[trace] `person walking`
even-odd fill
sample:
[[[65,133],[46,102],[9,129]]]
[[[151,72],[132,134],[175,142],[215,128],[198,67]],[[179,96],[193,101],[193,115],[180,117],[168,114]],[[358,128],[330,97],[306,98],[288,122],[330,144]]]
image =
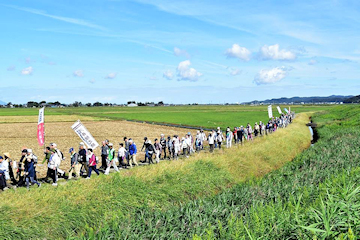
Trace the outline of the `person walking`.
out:
[[[136,145],[131,138],[129,141],[129,164],[131,169],[132,167],[132,163],[134,163],[137,167],[138,165],[138,164],[136,160],[137,149]]]
[[[3,154],[4,156],[4,160],[8,162],[8,167],[9,175],[12,185],[16,185],[17,183],[17,182],[15,178],[14,172],[16,168],[16,161],[11,160],[10,155],[11,154],[7,152]]]
[[[107,167],[104,174],[107,175],[109,174],[111,166],[113,166],[114,170],[117,172],[119,172],[119,170],[116,164],[115,159],[116,161],[115,148],[114,150],[113,145],[114,144],[110,143],[107,145],[109,146],[108,153],[107,163]]]
[[[129,141],[127,137],[124,137],[124,147],[126,151],[125,153],[125,157],[127,161],[127,165],[129,162]]]
[[[34,165],[35,165],[34,159],[32,155],[28,155],[26,158],[25,165],[25,171],[24,175],[25,175],[26,186],[29,191],[29,186],[31,181],[32,184],[37,184],[39,188],[41,185],[41,184],[35,180],[35,174],[36,176],[35,169]]]
[[[86,179],[90,179],[92,171],[95,171],[98,176],[100,174],[97,168],[96,167],[96,157],[91,148],[89,148],[88,151],[89,167],[88,175]],[[109,146],[110,148],[110,144],[109,142]]]
[[[121,168],[125,168],[125,169],[127,168],[127,164],[125,164],[125,159],[127,154],[126,154],[127,152],[125,148],[124,149],[124,145],[123,143],[119,143],[120,147],[119,146],[118,153],[119,165]]]
[[[82,141],[79,145],[79,153],[78,151],[79,157],[79,161],[81,165],[80,176],[83,175],[83,174],[85,170],[85,174],[87,177],[89,169],[88,168],[88,162],[87,155],[85,147],[85,145]]]
[[[160,156],[161,159],[165,159],[166,158],[166,154],[167,142],[165,137],[164,134],[161,134],[160,137],[160,143],[161,147]]]
[[[247,129],[248,137],[248,141],[251,140],[252,141],[253,140],[252,133],[252,128],[250,124],[248,122]]]
[[[0,189],[2,190],[6,190],[8,189],[6,181],[8,178],[8,163],[1,155],[0,158]]]
[[[170,136],[167,137],[167,141],[166,145],[167,143],[168,153],[168,159],[170,160],[173,156],[172,152],[173,154],[173,144]]]
[[[106,142],[107,141],[103,141],[102,143],[101,150],[101,156],[102,162],[101,160],[102,165],[101,165],[100,169],[105,169],[107,168],[107,164],[108,152],[109,148]]]
[[[81,166],[79,162],[79,154],[76,152],[75,152],[74,148],[70,148],[69,151],[70,155],[71,153],[71,158],[70,165],[71,167],[69,171],[69,175],[68,179],[72,179],[73,177],[73,173],[76,177],[80,177],[80,172]]]
[[[210,152],[213,152],[214,150],[215,138],[212,131],[211,133],[210,131],[208,138],[209,148],[210,146]]]
[[[25,185],[24,170],[24,166],[26,158],[25,158],[27,154],[27,149],[22,149],[22,153],[21,157],[19,161],[16,177],[18,182],[17,185],[19,187],[21,187]]]
[[[51,155],[49,160],[48,167],[49,174],[53,181],[53,186],[57,186],[57,182],[58,178],[57,173],[58,166],[60,165],[60,161],[61,161],[55,149],[51,149]]]
[[[232,142],[233,134],[230,129],[230,127],[226,133],[226,147],[229,148],[232,146]]]
[[[149,164],[153,164],[154,163],[152,159],[153,154],[155,153],[155,149],[151,142],[151,140],[147,140],[146,145],[146,157],[149,161]]]
[[[46,161],[46,165],[48,164],[51,156],[51,150],[49,146],[48,145],[45,149],[44,154],[45,156],[42,162],[43,165]],[[49,169],[47,169],[46,178],[45,176],[44,182],[48,182],[48,180],[50,177]]]
[[[160,155],[162,151],[162,146],[159,142],[158,139],[155,139],[154,142],[155,156],[156,156],[155,160],[157,164],[158,163],[160,162]]]
[[[216,135],[216,139],[218,146],[219,149],[221,149],[222,141],[223,143],[224,137],[222,131],[220,129],[219,127]]]
[[[51,149],[55,149],[56,150],[56,154],[57,154],[60,160],[60,162],[65,160],[65,158],[62,152],[57,148],[57,144],[55,143],[51,143],[50,146]],[[64,172],[61,168],[60,170],[60,163],[57,170],[58,174],[59,174],[63,177],[65,177],[65,170]]]

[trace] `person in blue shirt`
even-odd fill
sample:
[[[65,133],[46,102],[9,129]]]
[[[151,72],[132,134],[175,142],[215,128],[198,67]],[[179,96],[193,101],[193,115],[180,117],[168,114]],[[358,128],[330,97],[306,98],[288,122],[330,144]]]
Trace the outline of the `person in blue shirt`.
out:
[[[26,157],[24,175],[25,173],[26,186],[29,190],[30,180],[32,184],[37,184],[39,188],[42,185],[34,179],[35,177],[35,170],[34,163],[35,163],[31,155]]]
[[[133,141],[131,138],[129,141],[130,146],[129,144],[129,164],[132,169],[132,163],[134,163],[137,167],[138,165],[138,164],[136,160],[137,149],[136,145]]]

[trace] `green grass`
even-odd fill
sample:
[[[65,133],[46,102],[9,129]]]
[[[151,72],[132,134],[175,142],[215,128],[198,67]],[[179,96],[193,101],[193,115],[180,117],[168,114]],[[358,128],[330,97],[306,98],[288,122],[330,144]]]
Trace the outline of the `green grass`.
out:
[[[292,162],[260,179],[255,179],[240,183],[216,195],[196,199],[184,204],[166,209],[155,209],[145,204],[127,216],[112,220],[103,226],[83,235],[84,239],[90,238],[103,239],[184,239],[193,237],[195,239],[360,239],[360,138],[359,121],[353,121],[360,116],[359,108],[353,107],[338,107],[314,118],[320,125],[319,131],[320,139],[315,145],[297,156]]]
[[[65,108],[61,109],[57,108],[46,108],[46,114],[53,115],[58,114],[91,116],[96,117],[117,120],[133,120],[184,125],[211,128],[215,128],[219,126],[223,128],[244,125],[248,123],[253,124],[260,121],[266,122],[268,119],[267,106],[241,106],[237,105],[221,106],[223,105],[205,106],[182,106],[160,107],[137,107],[133,108],[125,107],[97,107]],[[0,116],[15,115],[38,115],[38,109],[0,109]],[[306,105],[302,106],[291,106],[291,110],[297,113],[321,111],[330,109],[333,106],[317,106]],[[279,115],[274,105],[273,110],[274,117]],[[282,110],[285,107],[290,108],[287,106],[281,106]]]
[[[173,221],[183,222],[181,218],[175,218],[164,223],[136,221],[142,216],[146,217],[153,214],[159,217],[164,213],[172,209],[176,209],[193,200],[216,195],[228,188],[247,179],[261,176],[285,164],[309,145],[309,133],[305,125],[308,116],[304,114],[299,116],[292,125],[267,137],[255,140],[252,144],[247,143],[244,147],[237,147],[214,154],[201,154],[185,160],[163,162],[159,165],[137,168],[125,173],[99,177],[95,176],[90,180],[73,181],[55,188],[50,185],[44,185],[41,189],[31,188],[28,193],[25,189],[9,190],[1,194],[0,212],[7,220],[0,223],[0,238],[7,239],[42,239],[85,238],[89,239],[108,238],[122,239],[118,227],[123,227],[122,231],[131,239],[152,238],[163,238],[171,236],[179,231],[175,224],[172,228]],[[159,232],[146,232],[157,228]],[[198,228],[206,228],[203,224]],[[136,225],[138,230],[132,231]],[[191,236],[191,232],[187,232],[187,236]],[[273,149],[275,145],[279,148]]]

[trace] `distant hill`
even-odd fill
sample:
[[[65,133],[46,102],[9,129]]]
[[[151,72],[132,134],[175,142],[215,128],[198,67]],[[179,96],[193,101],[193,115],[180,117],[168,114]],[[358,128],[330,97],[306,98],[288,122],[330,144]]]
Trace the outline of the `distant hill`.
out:
[[[360,95],[356,95],[358,96],[354,96],[349,98],[345,100],[344,99],[344,103],[360,103]]]
[[[337,102],[346,102],[344,101],[351,98],[354,96],[331,95],[333,96],[323,97],[316,96],[312,97],[299,97],[285,98],[281,98],[269,99],[261,101],[256,100],[251,102],[247,102],[246,104],[250,104],[269,103],[278,104],[285,103],[283,104],[296,103],[302,103],[302,102],[306,104],[311,103],[318,103]]]

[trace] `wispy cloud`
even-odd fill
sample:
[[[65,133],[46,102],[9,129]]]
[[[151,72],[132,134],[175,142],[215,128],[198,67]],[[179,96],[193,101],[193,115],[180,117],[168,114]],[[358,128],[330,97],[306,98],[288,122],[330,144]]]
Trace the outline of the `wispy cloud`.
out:
[[[84,70],[82,70],[78,69],[80,70],[76,70],[73,72],[73,76],[76,77],[83,77],[84,76],[83,71]]]
[[[177,47],[174,47],[174,55],[177,56],[184,56],[189,59],[190,58],[190,54],[185,50],[181,49]]]
[[[163,77],[167,79],[168,80],[172,80],[174,76],[173,72],[171,70],[167,70],[163,73]]]
[[[116,78],[117,74],[118,73],[113,72],[111,73],[110,73],[104,78],[107,79],[112,79]]]
[[[7,71],[14,71],[15,70],[15,66],[13,64],[11,67],[10,65],[7,69]]]
[[[9,5],[2,5],[4,6],[26,12],[42,16],[57,20],[73,24],[87,27],[91,28],[105,31],[107,29],[99,25],[91,23],[85,20],[81,19],[72,18],[61,16],[53,15],[41,10],[31,8],[17,7],[19,6]]]

